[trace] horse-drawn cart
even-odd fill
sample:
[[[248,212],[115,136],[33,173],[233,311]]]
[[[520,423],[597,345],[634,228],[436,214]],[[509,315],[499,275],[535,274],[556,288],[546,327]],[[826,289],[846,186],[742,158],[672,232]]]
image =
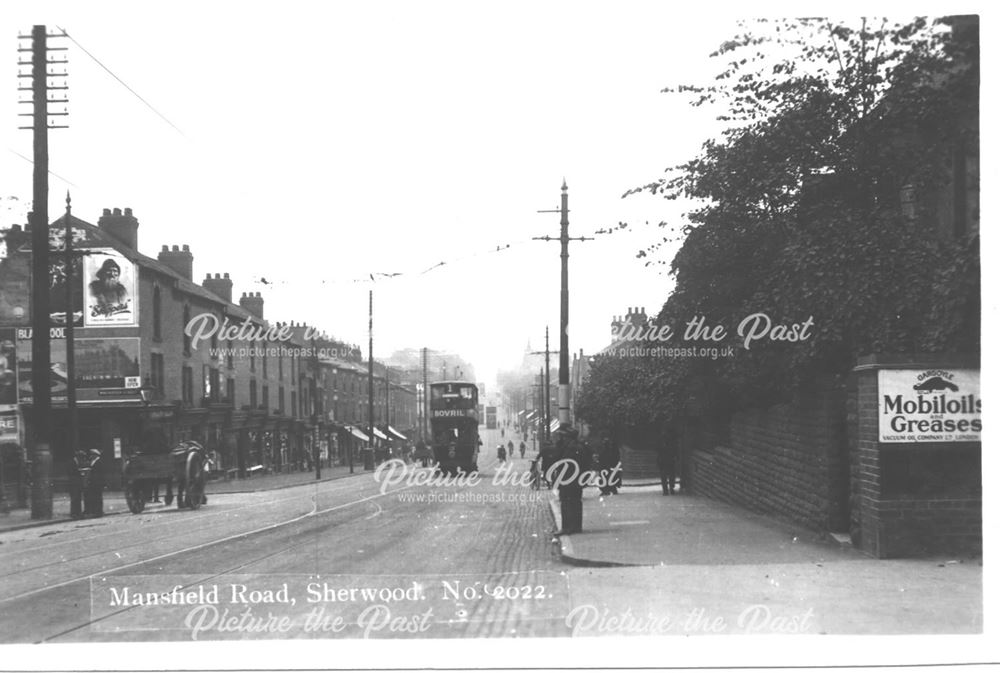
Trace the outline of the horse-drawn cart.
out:
[[[204,502],[206,452],[199,443],[192,441],[182,441],[168,452],[145,453],[137,452],[128,457],[123,465],[123,481],[127,505],[132,513],[140,513],[162,483],[165,487],[165,504],[170,505],[173,500],[173,486],[177,488],[177,507],[196,509]]]

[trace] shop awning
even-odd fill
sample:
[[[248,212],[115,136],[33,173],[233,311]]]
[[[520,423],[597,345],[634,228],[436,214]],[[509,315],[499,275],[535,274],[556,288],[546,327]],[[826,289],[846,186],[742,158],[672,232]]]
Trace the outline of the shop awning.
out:
[[[397,438],[401,440],[405,440],[408,438],[390,425],[387,426],[389,433],[393,435]]]
[[[376,437],[383,440],[388,440],[389,438],[376,427],[375,428],[374,426],[373,431]]]
[[[526,420],[530,420],[534,418],[537,412],[536,411],[532,411],[526,416]]]
[[[369,438],[367,434],[361,431],[357,428],[353,426],[348,426],[350,431],[353,436],[363,441],[368,442]]]
[[[553,419],[550,424],[549,428],[551,432],[553,432],[559,428],[559,420],[557,419]]]

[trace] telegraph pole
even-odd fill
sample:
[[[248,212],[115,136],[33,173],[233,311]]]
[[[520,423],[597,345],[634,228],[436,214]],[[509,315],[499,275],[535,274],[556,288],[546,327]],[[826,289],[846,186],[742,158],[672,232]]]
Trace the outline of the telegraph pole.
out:
[[[544,432],[544,438],[547,442],[550,438],[551,415],[550,412],[550,358],[549,335],[549,330],[547,325],[545,340],[545,351],[533,351],[532,354],[544,354],[545,358],[545,363],[543,379],[544,388],[545,392],[542,404],[540,408],[544,410],[545,427]]]
[[[375,440],[374,431],[374,381],[373,358],[373,290],[369,290],[369,338],[368,379],[368,420],[369,448],[365,454],[364,461],[364,470],[374,470],[374,444]]]
[[[559,238],[546,237],[534,237],[534,240],[559,241],[561,245],[561,283],[560,340],[558,407],[558,413],[560,428],[569,427],[570,423],[569,347],[568,342],[569,302],[568,279],[568,245],[570,240],[577,241],[595,240],[591,237],[568,237],[568,188],[564,179],[561,191],[561,208],[557,211],[537,211],[544,213],[557,212],[561,214]]]
[[[52,465],[51,440],[51,387],[50,296],[48,202],[48,147],[47,132],[49,128],[65,128],[65,126],[49,126],[48,116],[67,116],[66,112],[48,112],[48,103],[66,103],[66,98],[48,99],[48,90],[65,90],[67,86],[48,86],[49,77],[65,77],[66,73],[49,72],[48,66],[52,64],[65,64],[66,60],[49,61],[49,51],[65,51],[65,47],[49,48],[47,44],[48,37],[45,25],[35,25],[31,31],[31,48],[19,47],[18,52],[31,52],[30,62],[19,58],[18,66],[31,66],[31,73],[18,73],[18,78],[32,78],[31,87],[19,87],[19,91],[32,91],[32,99],[19,102],[32,104],[32,113],[18,113],[32,118],[32,125],[18,128],[33,130],[33,207],[29,219],[32,229],[32,285],[31,300],[32,322],[32,428],[33,432],[32,463],[31,515],[32,519],[48,519],[52,517],[51,469]]]

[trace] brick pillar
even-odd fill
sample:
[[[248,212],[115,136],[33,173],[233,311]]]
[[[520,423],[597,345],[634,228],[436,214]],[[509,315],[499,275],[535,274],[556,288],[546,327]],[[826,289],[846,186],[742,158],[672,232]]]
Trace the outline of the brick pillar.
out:
[[[855,531],[856,542],[864,552],[879,558],[907,557],[942,554],[982,553],[982,504],[981,443],[974,425],[981,423],[978,357],[927,355],[873,355],[860,358],[855,371],[856,380],[855,409],[847,408],[853,427],[847,431],[851,448],[851,518],[859,529]]]

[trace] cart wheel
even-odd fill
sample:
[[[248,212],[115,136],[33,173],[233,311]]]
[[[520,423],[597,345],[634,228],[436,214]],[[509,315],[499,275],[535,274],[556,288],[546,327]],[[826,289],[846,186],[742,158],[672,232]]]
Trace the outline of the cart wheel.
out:
[[[204,494],[204,479],[203,460],[201,456],[198,452],[190,451],[187,457],[184,476],[185,482],[185,495],[184,500],[186,505],[192,509],[197,509],[202,505]]]
[[[126,503],[131,513],[138,514],[143,511],[146,503],[145,490],[141,484],[137,482],[129,482],[126,486],[125,491]]]

